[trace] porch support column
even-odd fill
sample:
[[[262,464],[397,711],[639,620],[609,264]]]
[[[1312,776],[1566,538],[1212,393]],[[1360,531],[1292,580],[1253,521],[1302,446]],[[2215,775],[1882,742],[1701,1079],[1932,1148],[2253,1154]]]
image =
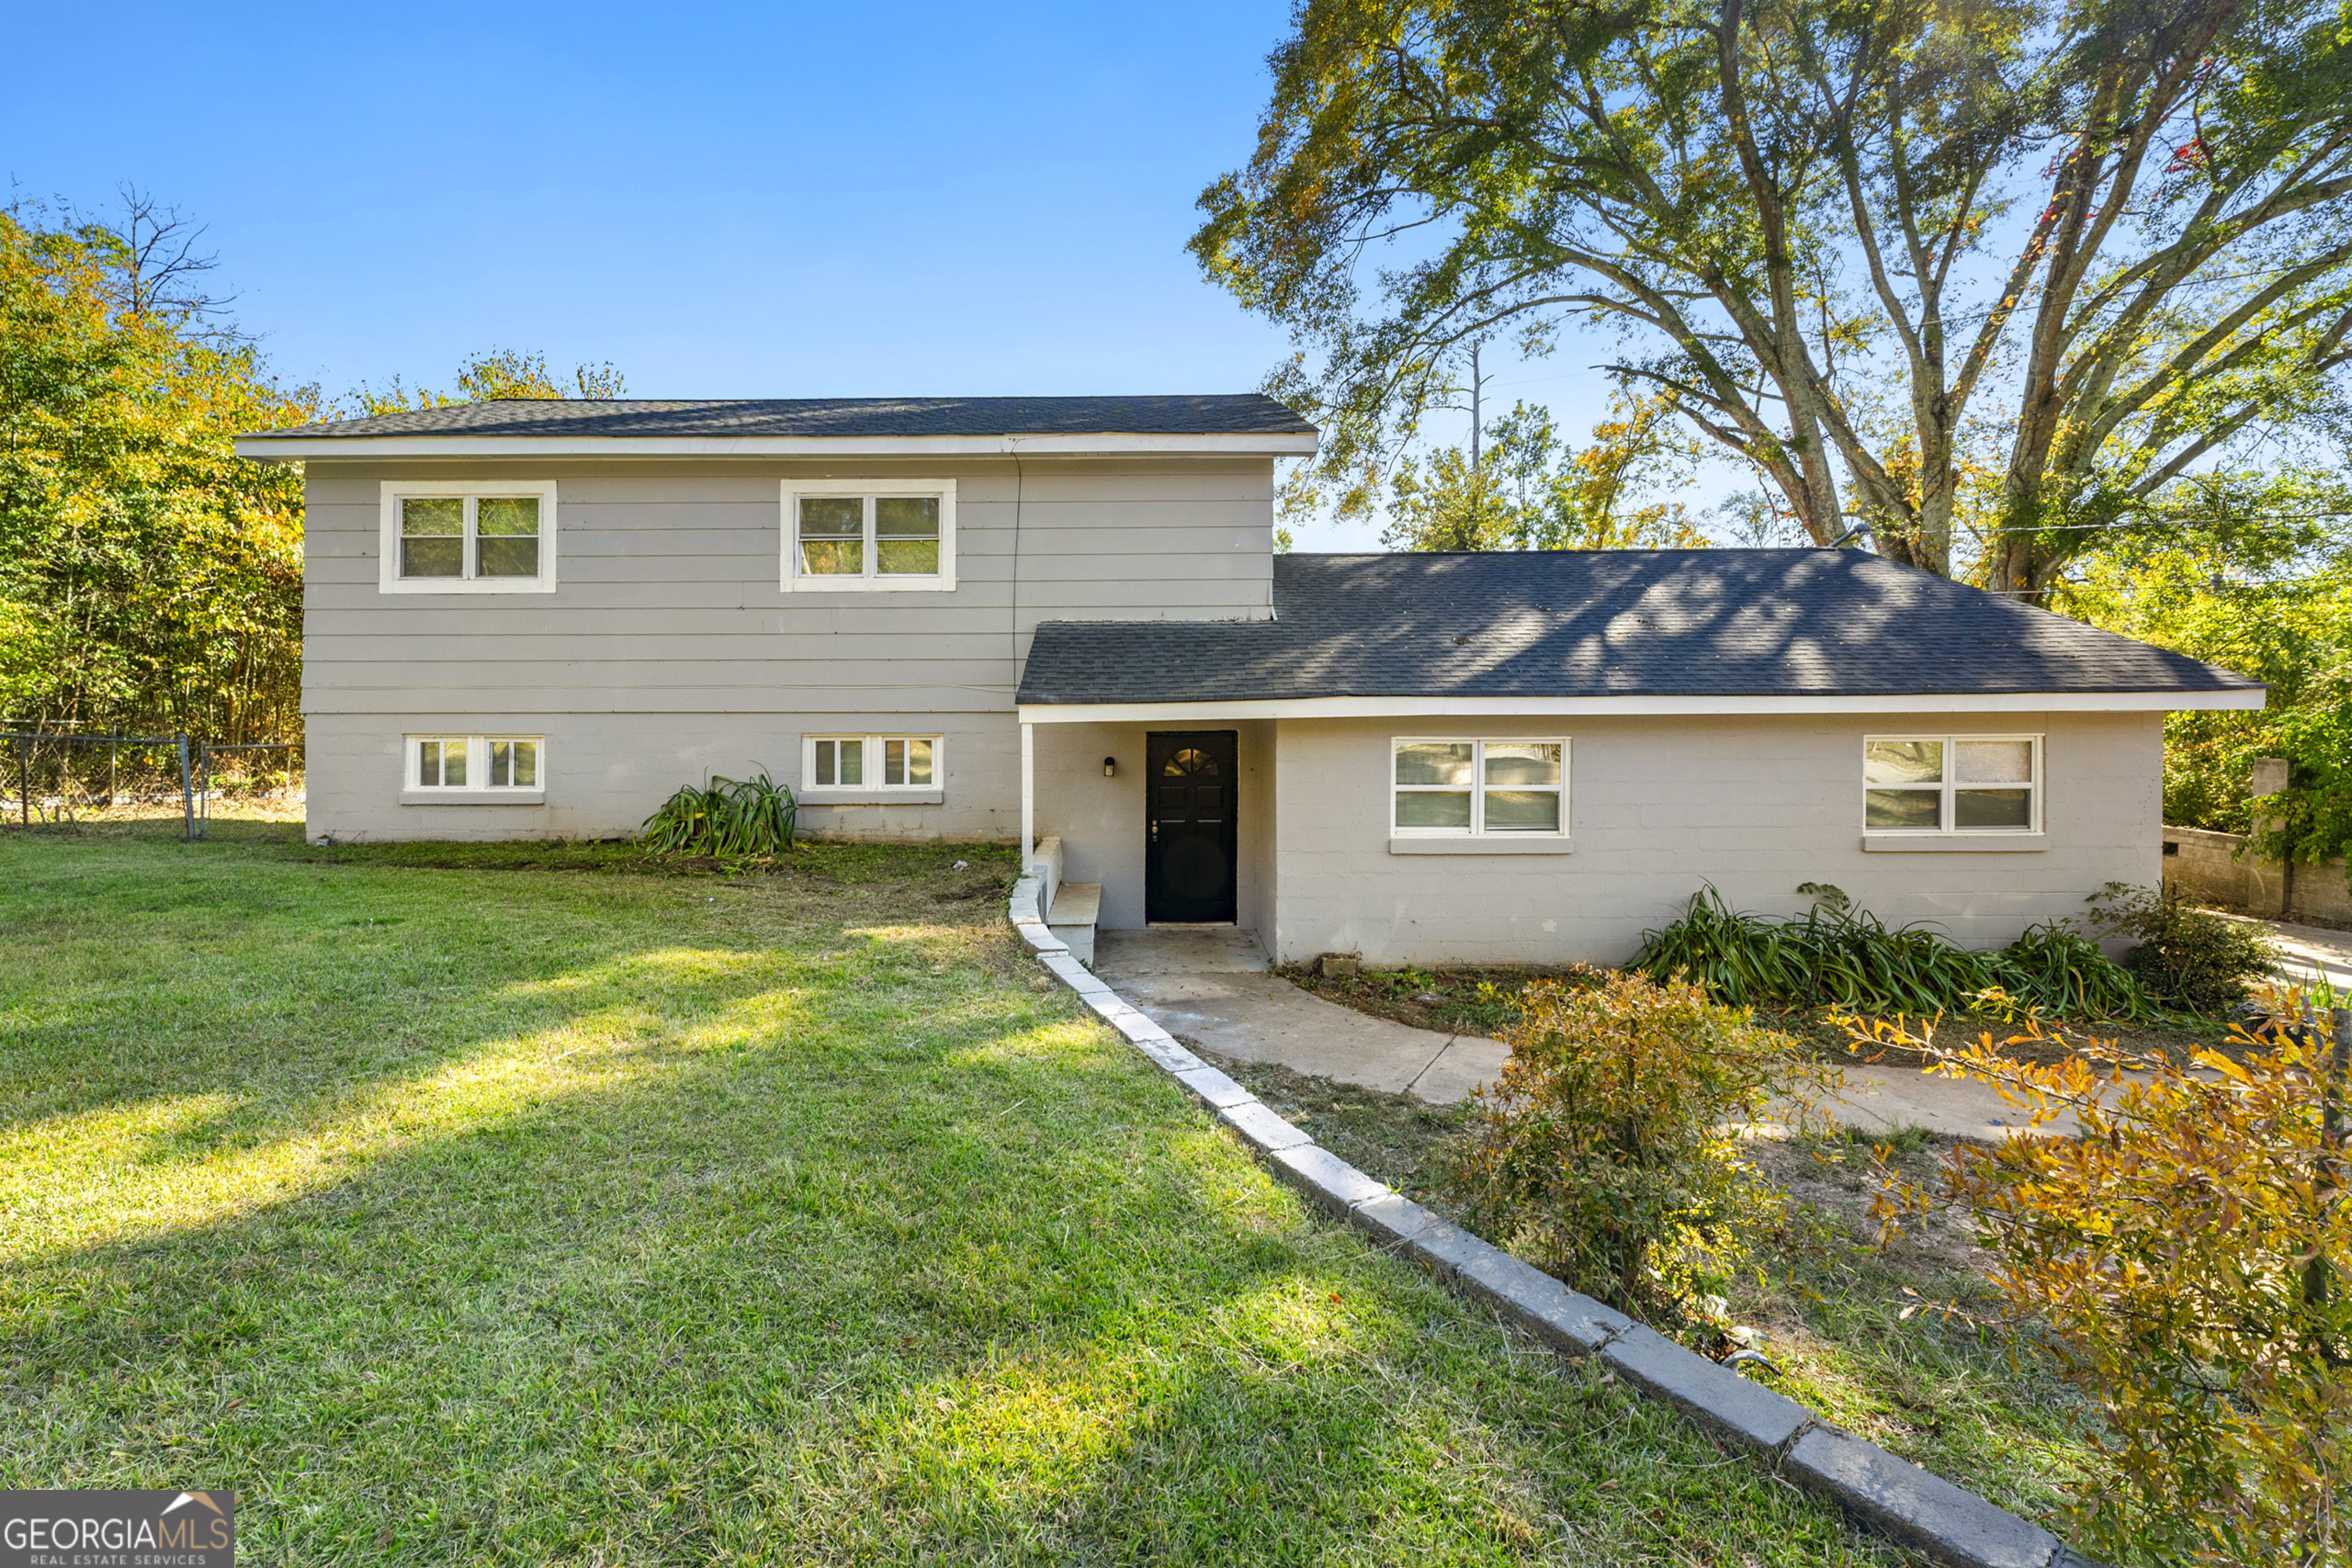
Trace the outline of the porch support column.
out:
[[[1035,846],[1035,766],[1034,725],[1024,721],[1021,726],[1021,868],[1024,875],[1034,872]]]

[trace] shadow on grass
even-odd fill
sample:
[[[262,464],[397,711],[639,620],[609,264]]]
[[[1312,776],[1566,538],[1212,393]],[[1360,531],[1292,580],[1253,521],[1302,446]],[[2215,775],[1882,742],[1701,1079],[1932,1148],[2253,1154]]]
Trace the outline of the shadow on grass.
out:
[[[260,1560],[311,1561],[380,1549],[397,1561],[621,1559],[1163,1556],[1182,1561],[1517,1561],[1566,1531],[1634,1562],[1734,1544],[1763,1562],[1837,1562],[1853,1542],[1826,1514],[1740,1472],[1740,1506],[1727,1509],[1721,1458],[1660,1411],[1597,1383],[1563,1392],[1556,1368],[1346,1237],[1317,1228],[1231,1145],[1086,1023],[1012,1017],[960,1032],[953,1066],[926,1048],[846,1053],[820,1070],[775,1042],[690,1059],[356,1165],[328,1189],[225,1221],[18,1267],[0,1347],[23,1432],[6,1464],[10,1484],[162,1484],[194,1469],[242,1491]]]
[[[238,1487],[256,1561],[1160,1560],[1180,1562],[1892,1561],[1624,1390],[1570,1374],[1347,1235],[1318,1224],[1122,1043],[1005,962],[1002,931],[909,891],[816,903],[517,876],[376,927],[386,891],[414,893],[413,873],[337,869],[325,888],[220,890],[268,907],[107,1013],[84,949],[130,946],[132,976],[187,934],[185,910],[140,916],[127,870],[117,908],[45,942],[8,1005],[40,1010],[47,976],[81,999],[7,1047],[11,1077],[41,1061],[58,1116],[192,1107],[148,1162],[96,1159],[57,1186],[60,1207],[114,1221],[0,1266],[1,1478],[10,1486],[209,1483]],[[233,1205],[141,1227],[115,1182],[243,1190]],[[150,1009],[175,1021],[143,1103],[124,1067]],[[401,1015],[414,1031],[377,1057],[368,1020]],[[304,1055],[300,1043],[348,1005],[376,1010]],[[257,990],[253,1014],[204,1004]]]

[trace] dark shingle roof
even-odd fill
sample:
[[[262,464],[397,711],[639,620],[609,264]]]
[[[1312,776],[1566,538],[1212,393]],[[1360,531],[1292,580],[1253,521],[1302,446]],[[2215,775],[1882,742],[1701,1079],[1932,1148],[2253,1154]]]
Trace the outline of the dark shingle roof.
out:
[[[1312,434],[1315,428],[1281,403],[1258,393],[1144,396],[707,400],[497,400],[250,434],[247,440],[430,435],[641,437],[881,437],[1126,434]]]
[[[1047,623],[1037,628],[1019,701],[1046,705],[1364,696],[1782,695],[2259,690],[2245,677],[1855,549],[1705,550],[1276,556],[1272,622]]]

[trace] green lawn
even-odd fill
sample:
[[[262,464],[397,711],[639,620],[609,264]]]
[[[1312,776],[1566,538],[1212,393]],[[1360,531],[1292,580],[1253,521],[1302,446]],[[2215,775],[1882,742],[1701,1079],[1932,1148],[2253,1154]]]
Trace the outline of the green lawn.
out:
[[[1301,1205],[1161,1076],[1022,961],[1001,923],[1007,850],[818,846],[764,875],[667,874],[621,849],[310,851],[284,825],[220,824],[201,846],[125,830],[0,838],[0,1486],[233,1486],[247,1562],[904,1562],[1822,1563],[1904,1560],[1614,1382],[1555,1359]]]
[[[1762,1174],[1804,1204],[1804,1222],[1778,1242],[1766,1241],[1729,1301],[1734,1318],[1762,1329],[1774,1372],[1757,1376],[1825,1417],[2034,1520],[2050,1522],[2095,1461],[2077,1425],[2084,1407],[2031,1337],[2008,1325],[1963,1222],[1949,1213],[1911,1225],[1883,1253],[1870,1215],[1865,1143],[1840,1138],[1784,1144],[1762,1140],[1749,1146]],[[1278,1066],[1228,1062],[1227,1070],[1336,1154],[1457,1220],[1464,1217],[1448,1186],[1449,1147],[1472,1113],[1298,1075]],[[1916,1182],[1932,1190],[1948,1141],[1912,1132],[1894,1141],[1895,1157]]]

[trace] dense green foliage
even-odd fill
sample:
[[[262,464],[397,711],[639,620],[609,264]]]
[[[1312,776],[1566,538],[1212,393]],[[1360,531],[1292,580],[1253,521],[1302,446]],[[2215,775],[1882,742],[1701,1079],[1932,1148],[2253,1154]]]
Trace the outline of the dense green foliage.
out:
[[[2352,490],[2333,474],[2281,471],[2250,495],[2219,484],[2209,488],[2195,528],[2120,534],[2082,559],[2061,598],[2061,606],[2099,626],[2223,665],[2268,683],[2267,703],[2261,710],[2173,714],[2165,721],[2165,820],[2180,826],[2241,833],[2263,830],[2258,852],[2318,863],[2352,851]],[[2258,756],[2282,756],[2291,763],[2289,791],[2266,802],[2267,822],[2256,823],[2249,793],[2252,761]]]
[[[1761,1120],[1768,1101],[1823,1088],[1823,1072],[1790,1038],[1757,1025],[1746,1011],[1719,1005],[1696,986],[1615,972],[1531,985],[1519,997],[1520,1020],[1504,1037],[1513,1049],[1498,1079],[1478,1090],[1453,1179],[1473,1226],[1567,1282],[1636,1314],[1679,1313],[1697,1297],[1723,1292],[1747,1256],[1748,1231],[1779,1216],[1781,1202],[1741,1157],[1735,1125]]]
[[[1921,1016],[1975,1010],[1996,990],[2014,1002],[2062,1018],[2143,1019],[2158,1010],[2128,972],[2104,955],[2094,940],[2060,924],[2038,925],[1996,953],[1965,949],[1925,926],[1889,927],[1835,891],[1806,886],[1820,895],[1806,915],[1782,920],[1730,909],[1712,886],[1693,896],[1681,919],[1646,932],[1632,968],[1660,979],[1687,979],[1729,1005],[1771,1002]]]
[[[2202,908],[2175,886],[2156,892],[2113,884],[2091,900],[2106,930],[2132,938],[2137,944],[2125,954],[2124,965],[2150,996],[2166,1006],[2211,1016],[2225,1014],[2247,1000],[2250,987],[2269,973],[2276,955],[2261,928],[2248,921],[2228,919]]]
[[[2037,598],[2102,526],[2160,505],[2188,475],[2268,463],[2342,413],[2352,344],[2352,41],[2339,0],[2191,0],[2163,6],[2079,0],[1649,0],[1603,6],[1532,0],[1304,0],[1272,59],[1272,87],[1248,164],[1208,186],[1192,250],[1212,280],[1291,331],[1300,352],[1272,385],[1326,427],[1317,470],[1344,510],[1371,506],[1378,474],[1430,409],[1453,406],[1472,345],[1506,335],[1537,355],[1580,332],[1623,383],[1660,396],[1736,468],[1754,470],[1819,544],[1867,521],[1883,552],[1932,571],[1981,570],[1995,589]]]
[[[545,355],[502,348],[472,355],[459,366],[454,393],[410,386],[397,374],[381,389],[363,384],[353,391],[338,412],[352,416],[370,416],[498,399],[616,399],[626,395],[626,379],[610,362],[576,365],[569,380],[560,382],[547,366]]]
[[[763,773],[741,781],[713,776],[705,786],[684,785],[641,826],[640,842],[658,852],[729,857],[775,855],[790,849],[797,823],[797,803],[791,790]]]
[[[210,306],[157,249],[153,210],[137,205],[121,226],[49,217],[27,205],[0,212],[0,722],[58,730],[192,731],[220,741],[270,740],[300,733],[301,508],[300,471],[243,462],[232,453],[233,432],[299,422],[315,412],[312,397],[271,383],[253,345],[217,327]]]

